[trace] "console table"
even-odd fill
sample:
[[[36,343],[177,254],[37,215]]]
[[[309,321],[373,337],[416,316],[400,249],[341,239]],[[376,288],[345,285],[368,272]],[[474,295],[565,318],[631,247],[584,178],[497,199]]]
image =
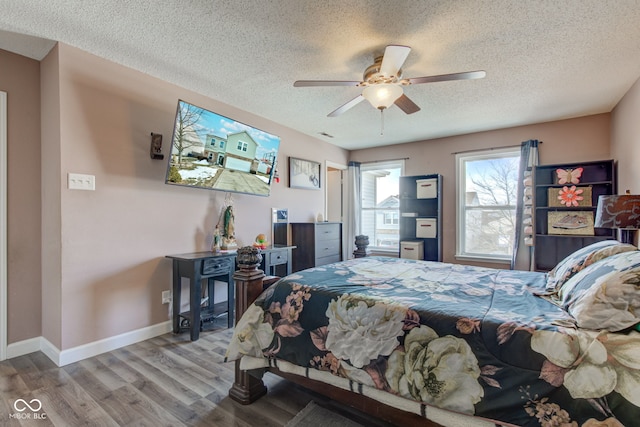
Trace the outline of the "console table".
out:
[[[204,323],[212,321],[219,316],[227,312],[228,320],[228,327],[233,327],[234,321],[234,297],[235,291],[233,279],[233,274],[236,268],[235,264],[236,252],[216,252],[205,251],[165,256],[173,261],[172,297],[173,319],[173,333],[179,333],[183,329],[189,328],[191,341],[199,340],[199,335]],[[268,275],[277,265],[286,265],[286,274],[291,274],[291,253],[294,246],[277,245],[261,250],[263,258],[261,267]],[[214,291],[215,279],[227,283],[228,297],[226,302],[214,304]],[[183,277],[189,279],[189,310],[181,313],[181,281]],[[207,278],[207,292],[208,300],[205,307],[201,307],[202,289],[202,281]]]

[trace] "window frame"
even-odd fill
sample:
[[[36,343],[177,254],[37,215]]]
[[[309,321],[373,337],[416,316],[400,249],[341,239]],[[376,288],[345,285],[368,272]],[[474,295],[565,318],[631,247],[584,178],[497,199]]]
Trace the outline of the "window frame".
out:
[[[404,158],[399,160],[390,160],[361,163],[360,168],[360,181],[362,187],[363,177],[363,173],[379,170],[392,169],[399,169],[399,174],[398,178],[404,176],[405,170],[405,162]],[[398,225],[398,246],[400,237],[399,228],[399,223],[400,211],[398,206],[397,210],[387,207],[382,207],[378,208],[374,207],[370,208],[365,208],[361,195],[360,218],[360,234],[363,233],[362,227],[364,211],[380,212],[384,218],[385,212],[397,212],[398,224],[385,224],[383,219],[381,225],[386,226]],[[391,248],[386,246],[376,246],[376,241],[375,236],[370,236],[370,244],[368,248],[373,252],[382,253],[397,254],[399,251],[399,246],[395,248]],[[399,194],[399,178],[398,180],[398,196]],[[373,218],[377,217],[375,214]]]
[[[456,153],[456,176],[457,180],[456,185],[456,251],[455,256],[456,260],[478,261],[492,263],[510,263],[512,255],[502,255],[486,253],[471,252],[467,252],[465,247],[466,237],[466,214],[467,210],[466,199],[466,167],[464,166],[468,161],[487,160],[510,157],[516,157],[519,159],[521,154],[519,146],[502,148],[492,148],[484,150],[476,150],[468,152]],[[518,200],[515,205],[496,205],[490,208],[494,210],[512,210],[515,212]]]

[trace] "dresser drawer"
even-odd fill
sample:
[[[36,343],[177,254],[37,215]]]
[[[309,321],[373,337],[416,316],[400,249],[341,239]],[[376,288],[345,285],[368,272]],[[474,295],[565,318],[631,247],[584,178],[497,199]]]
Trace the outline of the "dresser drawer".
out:
[[[269,260],[269,264],[274,266],[277,265],[285,264],[289,261],[288,252],[289,251],[273,251],[268,253]]]
[[[319,266],[334,263],[341,261],[339,253],[334,255],[326,256],[318,258],[316,258],[316,264],[315,262],[316,267]]]
[[[335,240],[340,238],[340,224],[334,223],[330,223],[326,224],[316,224],[316,240],[318,241],[331,240]]]
[[[315,253],[316,259],[319,258],[332,255],[340,255],[340,239],[335,239],[331,240],[315,241]]]
[[[211,276],[227,274],[233,269],[233,265],[234,257],[227,257],[225,258],[217,258],[205,259],[203,262],[202,271],[202,275],[211,275]]]

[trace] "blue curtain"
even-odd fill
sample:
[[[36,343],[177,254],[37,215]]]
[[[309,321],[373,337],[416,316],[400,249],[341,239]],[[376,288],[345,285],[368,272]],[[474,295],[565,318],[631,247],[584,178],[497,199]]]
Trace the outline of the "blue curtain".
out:
[[[534,227],[533,220],[533,183],[532,170],[534,166],[538,164],[538,140],[529,140],[521,143],[521,153],[518,177],[518,183],[516,203],[516,222],[514,242],[511,263],[511,269],[515,269],[532,270],[532,251]]]
[[[348,164],[346,194],[346,219],[343,225],[343,247],[344,259],[349,259],[353,257],[353,252],[355,248],[355,236],[360,234],[361,194],[361,173],[360,169],[361,163],[350,161]]]

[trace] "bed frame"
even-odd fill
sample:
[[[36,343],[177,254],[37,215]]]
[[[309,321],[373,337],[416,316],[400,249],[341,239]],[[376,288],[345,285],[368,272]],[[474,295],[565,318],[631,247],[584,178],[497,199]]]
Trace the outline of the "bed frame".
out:
[[[267,393],[267,389],[262,380],[263,372],[270,372],[281,377],[349,407],[356,409],[364,413],[397,425],[406,425],[430,427],[437,427],[441,425],[419,415],[401,410],[381,403],[371,398],[311,379],[283,372],[273,367],[249,371],[240,370],[240,360],[235,362],[235,381],[228,395],[234,400],[244,405],[250,404]],[[240,269],[234,273],[235,289],[235,318],[237,323],[241,316],[262,292],[267,287],[279,279],[273,276],[265,276],[264,272],[258,269],[257,265],[247,266],[240,265]]]

